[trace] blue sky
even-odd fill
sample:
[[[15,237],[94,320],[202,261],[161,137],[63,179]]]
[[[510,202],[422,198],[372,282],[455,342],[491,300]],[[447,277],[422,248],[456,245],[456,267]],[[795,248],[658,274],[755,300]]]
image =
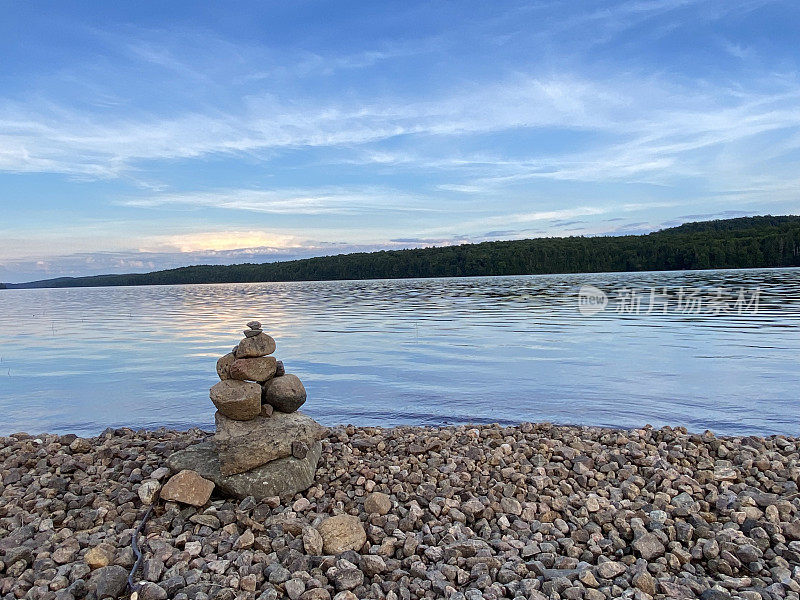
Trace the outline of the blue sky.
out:
[[[351,251],[543,236],[640,233],[691,220],[744,215],[800,213],[800,89],[796,25],[800,20],[800,2],[641,0],[617,2],[240,2],[224,5],[186,3],[0,2],[0,282],[70,275],[142,271],[201,263],[254,262]]]

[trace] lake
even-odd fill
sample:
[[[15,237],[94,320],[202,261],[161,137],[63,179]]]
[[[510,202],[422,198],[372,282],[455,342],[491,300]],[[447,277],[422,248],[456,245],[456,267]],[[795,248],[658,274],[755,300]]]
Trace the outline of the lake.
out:
[[[389,425],[544,421],[624,427],[682,425],[695,432],[709,429],[719,434],[800,434],[800,269],[765,269],[396,280],[14,290],[0,291],[0,432],[96,434],[108,427],[158,428],[213,427],[213,412],[207,389],[216,382],[215,360],[238,343],[245,323],[256,318],[277,341],[276,356],[305,383],[309,398],[303,410],[325,424]]]

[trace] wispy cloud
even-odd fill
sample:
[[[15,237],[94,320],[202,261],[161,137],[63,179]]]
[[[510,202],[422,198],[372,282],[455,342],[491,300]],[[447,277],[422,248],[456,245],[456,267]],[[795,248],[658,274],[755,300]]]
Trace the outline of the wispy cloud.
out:
[[[358,187],[354,188],[323,188],[266,190],[248,189],[227,189],[199,192],[186,192],[156,195],[120,201],[125,206],[148,208],[177,205],[192,208],[215,208],[277,214],[304,215],[337,214],[363,214],[369,211],[416,212],[440,212],[423,196],[382,188]]]

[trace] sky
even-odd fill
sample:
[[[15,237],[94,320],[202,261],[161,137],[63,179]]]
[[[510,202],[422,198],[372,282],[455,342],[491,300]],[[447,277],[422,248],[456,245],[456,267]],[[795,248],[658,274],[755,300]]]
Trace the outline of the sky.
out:
[[[643,233],[689,221],[748,215],[800,213],[800,80],[798,76],[800,4],[795,1],[667,0],[528,2],[233,2],[228,4],[167,2],[0,2],[0,281],[17,282],[63,276],[146,271],[195,264],[259,262],[347,252],[548,236]]]

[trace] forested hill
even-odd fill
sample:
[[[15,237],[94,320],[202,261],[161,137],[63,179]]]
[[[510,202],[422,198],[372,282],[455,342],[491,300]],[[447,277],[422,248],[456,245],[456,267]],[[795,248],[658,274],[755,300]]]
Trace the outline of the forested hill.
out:
[[[644,235],[549,238],[488,242],[455,246],[349,254],[261,264],[193,266],[142,274],[129,274],[53,279],[22,284],[6,284],[10,288],[143,285],[205,283],[394,278],[456,276],[508,275],[556,273],[800,266],[800,216],[763,216],[690,223]]]

